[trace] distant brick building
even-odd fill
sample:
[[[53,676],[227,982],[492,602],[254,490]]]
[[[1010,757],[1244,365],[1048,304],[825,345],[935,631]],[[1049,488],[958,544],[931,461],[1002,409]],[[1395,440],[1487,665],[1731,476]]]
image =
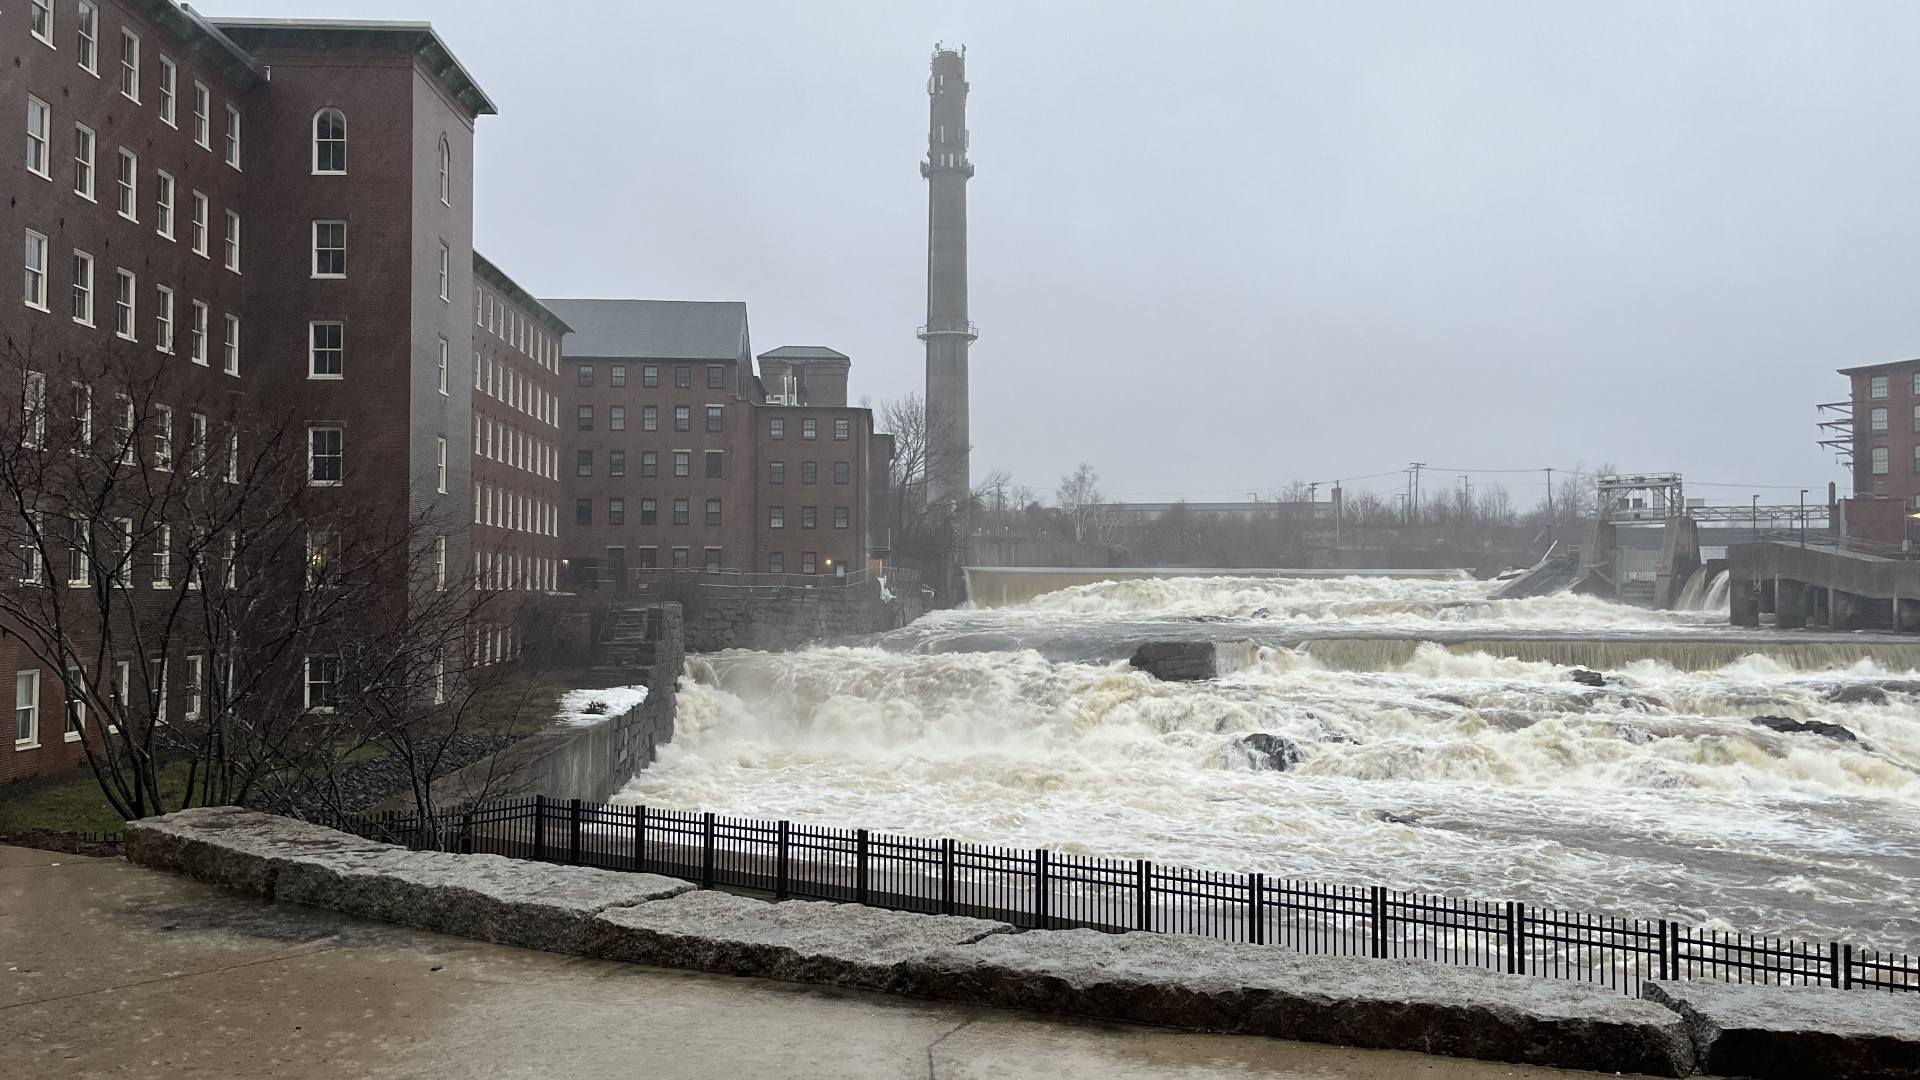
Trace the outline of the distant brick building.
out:
[[[1920,359],[1916,359],[1840,370],[1851,381],[1853,485],[1855,497],[1896,499],[1911,512],[1920,508]]]

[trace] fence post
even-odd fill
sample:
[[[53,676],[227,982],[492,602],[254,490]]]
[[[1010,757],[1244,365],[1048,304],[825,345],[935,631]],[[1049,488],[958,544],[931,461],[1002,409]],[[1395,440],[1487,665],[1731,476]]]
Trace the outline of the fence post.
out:
[[[869,875],[868,863],[869,845],[869,832],[865,828],[857,830],[856,841],[856,902],[863,905],[868,903]]]
[[[955,846],[952,838],[942,838],[941,843],[941,857],[942,861],[941,880],[941,891],[942,913],[949,915],[955,914]]]
[[[1249,941],[1256,945],[1264,944],[1264,925],[1263,910],[1264,874],[1254,873],[1249,877]]]
[[[1381,886],[1372,886],[1371,890],[1372,956],[1376,958],[1385,958],[1388,954],[1387,949],[1385,888]]]
[[[636,872],[644,871],[646,865],[645,848],[645,832],[647,811],[645,805],[636,805],[634,813],[635,828],[634,847],[634,868]]]
[[[777,851],[776,900],[787,900],[789,895],[789,873],[790,823],[785,820],[778,821]]]
[[[582,802],[576,798],[569,801],[570,838],[569,845],[569,861],[576,865],[580,864],[582,853],[581,846]]]
[[[1037,928],[1048,929],[1050,924],[1048,874],[1048,852],[1044,849],[1036,849],[1034,855],[1035,874],[1034,907],[1035,924]]]
[[[1668,977],[1672,979],[1681,979],[1686,977],[1682,970],[1680,947],[1680,935],[1681,927],[1680,923],[1663,920],[1663,926],[1666,930],[1667,938],[1665,948],[1671,960],[1671,971]]]
[[[545,861],[545,808],[546,800],[544,795],[535,795],[534,800],[533,857],[534,861]]]
[[[1524,967],[1524,934],[1523,913],[1519,902],[1507,901],[1506,906],[1508,966],[1506,971],[1510,974],[1521,974]]]
[[[1844,989],[1852,989],[1852,969],[1854,965],[1853,955],[1854,949],[1851,944],[1842,946],[1841,980],[1839,985]]]
[[[1673,979],[1672,968],[1672,954],[1669,948],[1669,925],[1668,920],[1663,919],[1658,921],[1660,939],[1659,944],[1658,977],[1662,980]]]
[[[703,841],[702,886],[711,889],[715,884],[715,815],[711,812],[706,812],[703,816]]]
[[[1145,860],[1136,860],[1136,888],[1137,904],[1136,921],[1138,930],[1152,931],[1151,882],[1151,863]]]

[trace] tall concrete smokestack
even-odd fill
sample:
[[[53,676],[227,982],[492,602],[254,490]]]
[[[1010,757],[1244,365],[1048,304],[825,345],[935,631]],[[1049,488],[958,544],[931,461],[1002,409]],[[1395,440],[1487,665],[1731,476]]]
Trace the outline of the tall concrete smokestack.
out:
[[[965,53],[937,46],[931,62],[929,150],[920,170],[929,183],[927,322],[918,332],[926,347],[927,468],[930,505],[951,506],[964,502],[970,493],[970,447],[968,349],[978,334],[968,315],[966,184],[975,171],[967,157]]]

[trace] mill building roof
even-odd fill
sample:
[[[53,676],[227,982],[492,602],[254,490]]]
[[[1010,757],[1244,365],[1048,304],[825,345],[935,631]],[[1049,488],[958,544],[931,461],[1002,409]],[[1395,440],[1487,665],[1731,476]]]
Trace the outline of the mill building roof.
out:
[[[750,354],[747,313],[745,302],[720,302],[618,299],[548,299],[541,302],[573,329],[562,344],[565,357],[744,361]]]

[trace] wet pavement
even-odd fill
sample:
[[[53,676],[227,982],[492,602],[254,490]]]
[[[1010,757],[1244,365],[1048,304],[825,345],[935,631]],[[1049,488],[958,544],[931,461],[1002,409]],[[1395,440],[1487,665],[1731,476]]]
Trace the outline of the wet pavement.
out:
[[[1597,1075],[1244,1037],[1201,1035],[940,1004],[867,993],[579,959],[437,935],[296,906],[257,902],[123,862],[0,846],[0,1078],[192,1078],[196,1080],[379,1077],[699,1080],[742,1077],[974,1080],[1021,1077],[1210,1080],[1233,1077],[1453,1080]]]

